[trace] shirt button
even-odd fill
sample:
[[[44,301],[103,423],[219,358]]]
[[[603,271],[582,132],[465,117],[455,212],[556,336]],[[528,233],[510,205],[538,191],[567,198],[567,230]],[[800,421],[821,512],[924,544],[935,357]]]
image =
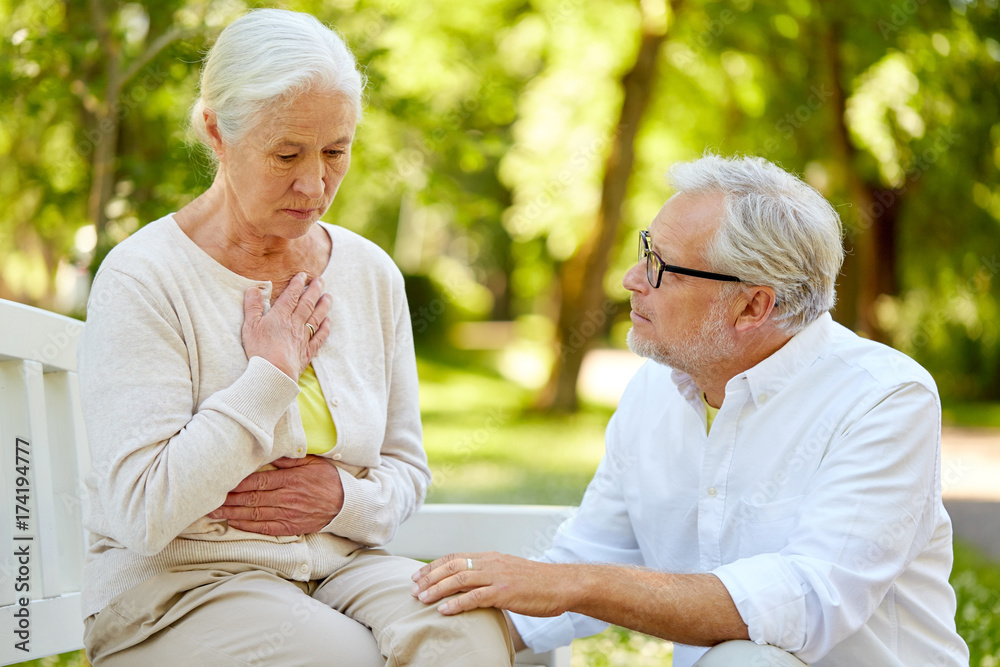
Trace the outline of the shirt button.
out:
[[[334,407],[335,407],[339,405],[339,399],[335,398],[333,398],[332,400],[331,398],[330,405]]]
[[[302,564],[300,567],[300,571],[304,574],[308,573],[309,569],[307,564]]]
[[[296,449],[296,453],[298,454],[302,454],[304,450],[302,449],[304,448],[300,447]]]
[[[709,487],[707,491],[708,495],[713,498],[717,496],[717,491],[715,487]]]
[[[338,453],[333,455],[332,454],[332,459],[338,461],[342,459],[342,455]]]
[[[763,404],[767,402],[768,398],[767,394],[760,394],[758,398],[758,403]]]

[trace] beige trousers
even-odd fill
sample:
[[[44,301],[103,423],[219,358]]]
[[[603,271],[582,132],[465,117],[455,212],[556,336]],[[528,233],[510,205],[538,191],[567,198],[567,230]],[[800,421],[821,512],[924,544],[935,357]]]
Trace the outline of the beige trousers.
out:
[[[759,645],[753,642],[744,640],[735,640],[722,643],[712,648],[695,663],[693,667],[808,667],[791,654],[779,648],[768,645]]]
[[[447,666],[510,667],[514,655],[502,612],[486,608],[446,618],[432,605],[425,605],[410,596],[411,576],[422,563],[366,548],[326,581],[292,582],[265,568],[236,563],[215,563],[171,569],[114,598],[103,611],[85,620],[87,656],[96,667],[258,666],[277,667],[303,667],[326,665],[345,667]]]

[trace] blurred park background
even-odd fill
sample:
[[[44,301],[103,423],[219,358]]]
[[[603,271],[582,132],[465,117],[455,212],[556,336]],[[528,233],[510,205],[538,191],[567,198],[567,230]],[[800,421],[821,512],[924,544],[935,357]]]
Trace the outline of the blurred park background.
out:
[[[386,249],[405,274],[419,358],[427,447],[436,478],[429,501],[576,503],[603,452],[602,431],[620,387],[637,362],[622,351],[630,312],[620,276],[635,259],[636,238],[670,194],[663,175],[671,163],[712,151],[761,155],[801,175],[833,202],[845,223],[848,254],[838,290],[837,321],[912,355],[934,374],[942,393],[949,425],[1000,427],[1000,14],[996,0],[840,0],[640,0],[313,0],[247,3],[234,0],[159,0],[155,2],[0,0],[0,297],[84,318],[89,280],[108,250],[144,224],[179,208],[210,185],[212,169],[190,142],[185,126],[196,92],[200,60],[221,28],[249,7],[278,6],[312,13],[341,31],[369,77],[366,115],[357,135],[352,168],[325,219],[361,233]],[[1000,570],[960,546],[959,615],[977,667],[1000,665]],[[627,633],[612,634],[579,651],[581,665],[662,664],[663,646]]]
[[[670,194],[663,176],[669,165],[709,150],[758,154],[802,175],[836,205],[847,227],[847,255],[835,315],[840,322],[909,353],[933,372],[945,397],[966,402],[1000,400],[1000,254],[1000,18],[996,0],[824,2],[805,0],[586,0],[422,0],[304,0],[280,5],[312,13],[340,29],[370,77],[367,112],[356,141],[353,165],[326,219],[359,232],[387,249],[408,278],[415,333],[422,349],[492,350],[499,370],[535,391],[538,408],[572,410],[581,359],[593,347],[622,347],[630,310],[620,276],[635,258],[636,237]],[[107,0],[0,0],[0,297],[82,316],[90,277],[108,249],[144,224],[180,207],[210,184],[211,168],[189,144],[184,125],[196,92],[200,60],[218,30],[251,5],[233,0],[162,0],[144,3]]]

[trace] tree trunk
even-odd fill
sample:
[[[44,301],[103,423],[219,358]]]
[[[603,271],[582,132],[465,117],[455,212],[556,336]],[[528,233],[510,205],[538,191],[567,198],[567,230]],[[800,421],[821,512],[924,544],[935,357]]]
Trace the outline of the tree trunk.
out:
[[[120,69],[120,47],[110,28],[111,20],[101,0],[90,0],[91,18],[100,49],[104,56],[104,72],[105,76],[104,97],[94,114],[93,123],[89,137],[93,143],[92,176],[88,207],[88,216],[95,226],[97,237],[97,249],[94,259],[103,258],[110,244],[106,233],[107,221],[106,208],[113,191],[119,125]],[[96,273],[97,265],[91,267],[91,274]]]
[[[857,161],[858,150],[852,142],[846,122],[846,100],[840,56],[840,24],[831,20],[823,38],[825,54],[830,72],[834,123],[832,146],[841,168],[841,178],[856,208],[856,222],[847,237],[854,247],[847,250],[855,255],[845,266],[856,270],[856,278],[845,282],[856,287],[856,292],[845,300],[855,303],[854,314],[841,310],[838,314],[842,321],[864,336],[884,342],[886,335],[879,325],[875,307],[879,295],[896,292],[896,224],[899,196],[895,191],[882,189],[878,184],[868,183],[860,176]]]
[[[93,125],[87,138],[93,142],[92,177],[88,206],[88,217],[95,226],[97,245],[90,271],[92,276],[96,273],[98,266],[114,243],[107,233],[107,205],[113,196],[116,177],[117,156],[121,116],[121,99],[126,84],[168,45],[180,38],[193,33],[175,27],[168,30],[151,42],[141,55],[125,68],[121,58],[121,46],[111,30],[112,20],[101,0],[90,0],[91,19],[100,49],[105,58],[105,76],[104,97],[93,116]]]
[[[666,30],[644,21],[640,46],[635,63],[622,79],[624,98],[611,151],[606,161],[600,206],[595,225],[580,249],[562,267],[559,278],[560,304],[556,335],[557,353],[549,381],[538,397],[535,408],[559,412],[574,412],[577,407],[577,382],[583,358],[594,336],[603,329],[614,312],[614,305],[606,299],[603,282],[622,219],[622,208],[634,162],[634,142],[656,83],[658,71],[657,60],[666,36]],[[673,0],[670,4],[671,13],[675,18],[681,0]]]

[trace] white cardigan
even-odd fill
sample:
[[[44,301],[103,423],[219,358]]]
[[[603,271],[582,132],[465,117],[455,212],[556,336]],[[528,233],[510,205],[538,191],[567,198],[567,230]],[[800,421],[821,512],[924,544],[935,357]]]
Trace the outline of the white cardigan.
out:
[[[137,232],[110,252],[94,280],[79,360],[81,399],[93,463],[85,484],[88,503],[86,527],[93,534],[84,571],[83,612],[86,617],[103,609],[113,597],[172,566],[231,560],[270,568],[291,579],[303,581],[328,577],[361,545],[382,545],[392,538],[398,525],[420,507],[431,479],[423,449],[412,333],[402,277],[390,258],[374,244],[342,228],[320,223],[333,241],[330,260],[323,274],[326,291],[332,295],[331,334],[312,362],[337,428],[337,446],[325,455],[337,465],[344,488],[344,509],[318,534],[277,538],[244,532],[207,517],[243,478],[277,457],[304,457],[307,448],[297,404],[298,384],[260,357],[247,360],[241,341],[244,290],[256,284],[264,288],[264,303],[269,303],[272,284],[245,278],[228,270],[199,248],[168,215]]]

